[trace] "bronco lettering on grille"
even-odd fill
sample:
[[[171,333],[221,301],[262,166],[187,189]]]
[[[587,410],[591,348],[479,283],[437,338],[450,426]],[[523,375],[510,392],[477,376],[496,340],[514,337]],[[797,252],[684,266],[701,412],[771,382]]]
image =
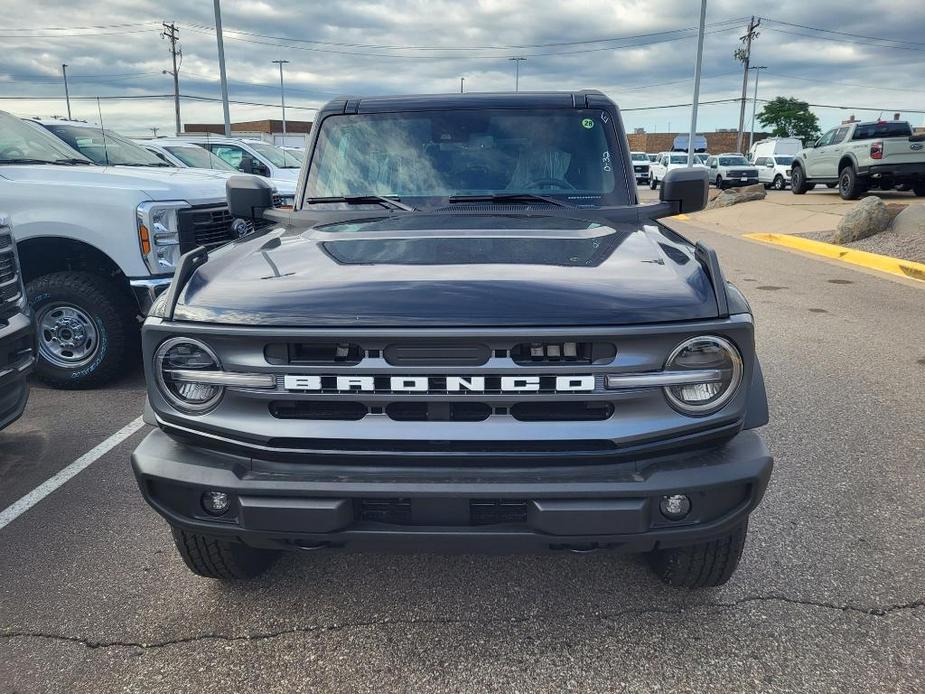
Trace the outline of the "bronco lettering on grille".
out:
[[[490,392],[513,393],[546,392],[594,392],[596,378],[592,375],[563,375],[445,376],[437,377],[429,376],[315,375],[284,375],[284,388],[289,391],[335,392],[435,393]]]

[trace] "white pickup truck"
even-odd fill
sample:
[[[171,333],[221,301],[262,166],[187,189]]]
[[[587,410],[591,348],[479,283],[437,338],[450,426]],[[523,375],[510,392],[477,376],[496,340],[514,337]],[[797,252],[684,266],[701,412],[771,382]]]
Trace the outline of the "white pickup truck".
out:
[[[96,387],[119,375],[128,364],[137,362],[138,325],[157,294],[168,287],[180,254],[197,246],[215,247],[237,238],[234,230],[245,231],[229,214],[225,197],[225,183],[230,173],[197,171],[169,167],[152,155],[147,165],[139,165],[136,152],[112,138],[85,124],[60,124],[88,130],[71,133],[86,151],[107,151],[110,165],[101,167],[38,124],[0,111],[0,209],[11,218],[28,297],[36,318],[38,353],[36,374],[52,386],[67,388]]]
[[[891,190],[899,187],[903,189],[912,188],[917,196],[925,196],[925,135],[914,136],[908,121],[886,121],[860,122],[844,124],[827,132],[810,147],[802,149],[794,159],[791,169],[791,189],[794,194],[804,194],[820,183],[838,187],[841,197],[847,200],[856,199],[870,189]]]

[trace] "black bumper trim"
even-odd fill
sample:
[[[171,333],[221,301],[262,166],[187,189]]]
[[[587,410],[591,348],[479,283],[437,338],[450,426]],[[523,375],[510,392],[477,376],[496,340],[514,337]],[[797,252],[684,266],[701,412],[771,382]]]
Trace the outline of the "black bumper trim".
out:
[[[141,443],[132,456],[133,468],[144,498],[172,525],[209,535],[230,537],[255,546],[297,549],[328,545],[358,550],[531,551],[592,546],[644,551],[659,546],[690,544],[723,534],[743,521],[762,499],[773,464],[763,441],[753,432],[743,432],[723,445],[704,451],[671,455],[635,463],[526,469],[520,468],[380,468],[307,465],[298,473],[253,472],[250,459],[185,446],[156,429]],[[465,522],[450,525],[443,524],[390,524],[365,521],[354,513],[355,506],[367,498],[402,498],[426,507],[467,507],[470,502],[485,499],[528,500],[526,522],[476,526]],[[688,519],[674,524],[659,516],[657,501],[662,495],[681,492],[691,495],[694,509]],[[209,518],[198,505],[199,496],[205,489],[226,491],[238,499],[227,519]]]

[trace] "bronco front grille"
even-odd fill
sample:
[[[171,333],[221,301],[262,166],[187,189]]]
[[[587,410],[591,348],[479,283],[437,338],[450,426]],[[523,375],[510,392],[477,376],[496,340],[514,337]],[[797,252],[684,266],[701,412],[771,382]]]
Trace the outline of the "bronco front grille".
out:
[[[0,221],[0,317],[5,313],[8,306],[20,298],[22,291],[22,286],[12,233],[9,226]]]

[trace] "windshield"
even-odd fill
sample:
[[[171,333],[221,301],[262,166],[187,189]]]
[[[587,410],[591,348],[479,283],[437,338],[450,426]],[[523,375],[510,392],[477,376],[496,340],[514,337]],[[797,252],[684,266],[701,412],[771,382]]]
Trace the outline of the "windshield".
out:
[[[226,171],[236,171],[238,170],[214,154],[210,151],[198,146],[163,146],[167,151],[186,165],[193,168],[214,169]]]
[[[682,155],[670,155],[670,164],[687,164],[688,160],[688,154],[684,154]],[[696,154],[694,158],[695,163],[698,163],[698,158],[697,160]]]
[[[43,126],[67,143],[98,164],[107,165],[156,166],[169,166],[148,150],[111,131],[89,126],[79,126],[67,124],[48,124]]]
[[[632,152],[631,157],[632,161],[637,162],[635,161],[645,162],[649,161],[648,155],[644,153]]]
[[[731,156],[727,157],[719,157],[719,166],[748,166],[749,164],[748,160],[743,156]]]
[[[275,166],[279,168],[296,169],[301,168],[302,161],[290,153],[273,145],[262,143],[254,143],[248,142],[247,145]]]
[[[775,162],[779,165],[789,165],[793,162],[794,158],[793,156],[775,156],[774,158]]]
[[[43,130],[6,113],[0,112],[0,160],[7,163],[14,163],[18,161],[30,161],[54,163],[63,160],[75,160],[88,164],[92,163],[80,154]]]
[[[601,111],[574,109],[488,109],[475,111],[459,110],[332,116],[323,120],[308,176],[307,197],[328,197],[380,195],[408,198],[445,198],[452,196],[527,193],[580,201],[584,204],[628,205],[628,188],[615,182],[624,178],[619,152],[609,119],[601,119]]]

